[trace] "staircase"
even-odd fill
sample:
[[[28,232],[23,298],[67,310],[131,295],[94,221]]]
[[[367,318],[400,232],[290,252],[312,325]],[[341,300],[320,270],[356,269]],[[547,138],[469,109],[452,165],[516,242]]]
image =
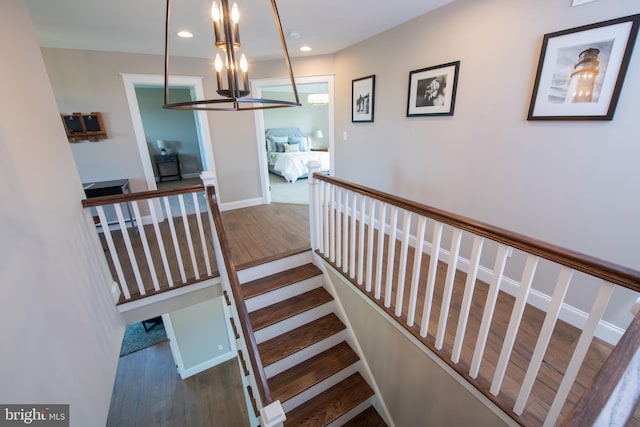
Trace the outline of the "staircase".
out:
[[[350,337],[345,325],[334,312],[333,298],[323,286],[323,278],[321,270],[310,262],[291,268],[287,267],[243,283],[242,290],[273,400],[280,400],[287,417],[285,426],[387,426],[373,405],[376,401],[375,393],[360,372],[364,372],[360,358],[349,344]]]

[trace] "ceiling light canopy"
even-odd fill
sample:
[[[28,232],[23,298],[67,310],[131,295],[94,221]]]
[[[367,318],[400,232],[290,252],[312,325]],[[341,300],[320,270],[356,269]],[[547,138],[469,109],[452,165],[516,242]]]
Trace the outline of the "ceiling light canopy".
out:
[[[239,27],[241,19],[240,9],[235,1],[230,7],[229,0],[213,1],[210,8],[211,24],[211,38],[215,41],[207,55],[212,58],[212,68],[216,75],[217,93],[220,97],[209,99],[193,99],[192,101],[170,102],[169,97],[169,88],[171,83],[170,62],[170,26],[172,10],[172,0],[167,0],[165,35],[165,85],[164,108],[190,110],[217,110],[232,111],[277,108],[296,106],[301,106],[299,99],[292,68],[275,0],[259,0],[270,2],[277,34],[282,51],[282,58],[288,71],[293,100],[281,100],[252,97],[249,84],[249,62],[245,54],[241,52],[242,46]],[[174,0],[174,4],[183,5],[193,7],[180,0]],[[252,22],[259,21],[264,16],[254,16]],[[249,13],[249,5],[242,13]],[[178,16],[182,15],[178,12],[174,12]]]
[[[179,37],[184,38],[192,38],[194,34],[189,31],[185,30],[181,30],[176,33]]]

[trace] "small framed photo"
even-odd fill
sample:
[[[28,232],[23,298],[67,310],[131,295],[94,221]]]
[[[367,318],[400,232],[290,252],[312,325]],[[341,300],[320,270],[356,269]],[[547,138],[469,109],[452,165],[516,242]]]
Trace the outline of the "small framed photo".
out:
[[[418,116],[434,116],[453,115],[455,102],[457,82],[460,61],[449,63],[412,71],[409,74],[409,87],[407,107],[407,117]]]
[[[375,79],[375,75],[364,77],[352,81],[352,122],[373,122],[374,120]]]
[[[544,35],[539,63],[527,120],[612,120],[637,34],[640,18],[639,14],[548,34]]]

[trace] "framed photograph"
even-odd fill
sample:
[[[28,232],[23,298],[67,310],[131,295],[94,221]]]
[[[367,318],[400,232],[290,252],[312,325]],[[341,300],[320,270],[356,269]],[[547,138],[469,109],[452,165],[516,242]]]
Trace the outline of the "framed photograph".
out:
[[[412,71],[409,74],[409,84],[407,108],[407,117],[418,116],[434,116],[453,115],[455,102],[457,82],[460,61],[449,63]]]
[[[640,14],[625,17],[544,35],[542,47],[528,116],[528,120],[612,120],[637,34]]]
[[[364,77],[352,81],[352,122],[373,122],[374,120],[375,79],[375,75]]]

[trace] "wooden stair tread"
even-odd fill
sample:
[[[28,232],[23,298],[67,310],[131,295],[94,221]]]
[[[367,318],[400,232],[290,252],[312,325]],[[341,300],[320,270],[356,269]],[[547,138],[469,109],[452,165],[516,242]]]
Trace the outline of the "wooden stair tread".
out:
[[[373,391],[359,373],[355,373],[344,380],[301,405],[287,413],[287,419],[284,424],[285,426],[298,427],[325,426],[346,413],[367,399],[374,395]]]
[[[313,264],[309,263],[298,267],[287,270],[251,281],[242,285],[241,287],[244,298],[247,299],[261,295],[270,291],[274,290],[302,281],[322,274],[321,270]]]
[[[249,314],[249,318],[254,331],[257,331],[286,319],[329,302],[334,299],[322,286],[307,292],[254,311]]]
[[[274,376],[268,380],[269,387],[273,400],[280,400],[282,403],[344,369],[351,365],[359,360],[358,356],[347,343],[343,341],[335,346],[281,373]]]
[[[387,424],[372,405],[365,410],[352,419],[346,423],[341,426],[343,427],[387,427]]]
[[[347,328],[334,313],[329,314],[262,343],[258,344],[259,353],[264,366],[272,364],[298,351],[333,335]]]

